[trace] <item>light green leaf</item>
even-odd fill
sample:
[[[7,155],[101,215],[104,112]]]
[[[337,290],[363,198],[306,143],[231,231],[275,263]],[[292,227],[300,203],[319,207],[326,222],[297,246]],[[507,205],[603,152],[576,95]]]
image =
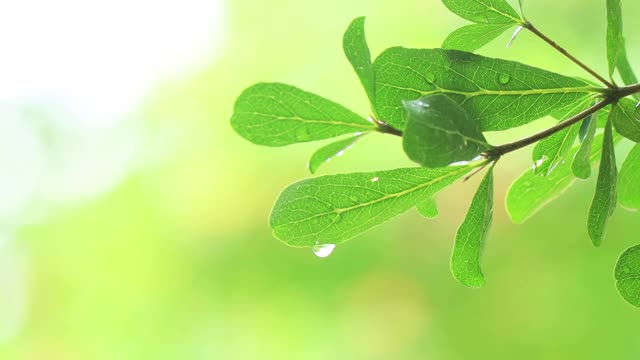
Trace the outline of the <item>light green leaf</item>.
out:
[[[610,76],[612,76],[616,68],[624,41],[623,36],[622,10],[620,0],[606,0],[607,12],[607,34],[606,38],[607,46],[607,56]]]
[[[482,181],[472,201],[469,209],[464,221],[457,231],[454,248],[451,260],[451,271],[455,278],[465,286],[474,287],[481,287],[485,282],[480,263],[480,259],[492,220],[493,216],[493,168],[491,168]]]
[[[594,139],[597,128],[597,121],[592,116],[588,122],[588,128],[577,153],[575,155],[571,164],[571,170],[576,177],[583,179],[588,179],[591,174],[592,163],[590,157]]]
[[[640,307],[640,245],[636,245],[623,252],[619,258],[615,270],[616,285],[619,292],[624,299],[633,306]]]
[[[413,168],[374,172],[323,176],[304,180],[291,185],[285,189],[276,202],[272,211],[270,221],[274,236],[290,246],[313,246],[317,244],[336,244],[345,241],[426,201],[441,190],[466,174],[473,168],[469,166],[456,166],[436,169]]]
[[[476,23],[489,24],[521,24],[523,21],[514,9],[504,0],[442,0],[443,4],[451,11],[461,17]]]
[[[640,144],[636,144],[633,148],[624,162],[621,169],[618,180],[619,200],[622,206],[632,209],[640,209]]]
[[[419,214],[426,218],[431,219],[432,219],[438,216],[438,211],[437,204],[435,200],[435,198],[430,198],[416,205],[416,210],[417,210]]]
[[[376,130],[376,125],[340,105],[321,97],[289,85],[274,83],[259,83],[245,90],[236,101],[232,118],[231,124],[235,131],[246,139],[256,144],[270,146],[282,146],[295,143],[319,140],[335,137],[343,134]]]
[[[405,129],[407,116],[402,105],[403,100],[414,100],[426,95],[437,94],[445,94],[462,106],[472,118],[480,123],[481,130],[486,131],[504,130],[523,125],[553,113],[574,107],[576,103],[582,103],[590,97],[594,87],[585,81],[557,74],[511,61],[489,58],[465,52],[439,49],[410,49],[398,47],[386,50],[376,59],[374,66],[376,73],[376,108],[381,119],[398,129]]]
[[[365,17],[360,17],[353,20],[353,21],[345,33],[343,39],[343,48],[346,56],[359,78],[364,88],[373,107],[375,103],[375,75],[371,59],[370,51],[365,36]]]
[[[599,246],[604,236],[609,219],[615,210],[617,199],[617,173],[613,135],[613,129],[610,120],[607,124],[605,128],[602,147],[602,158],[600,165],[597,183],[596,190],[589,214],[588,221],[588,230],[590,238],[595,246]],[[615,111],[610,112],[610,119],[615,117]]]
[[[566,156],[573,146],[578,135],[580,124],[575,124],[568,128],[558,132],[551,136],[541,141],[535,146],[532,157],[536,165],[533,172],[537,175],[548,176],[560,163],[565,161]]]
[[[618,60],[617,68],[620,75],[625,85],[632,85],[638,83],[638,79],[633,70],[630,64],[627,54],[625,42],[624,38],[623,38],[619,53]],[[637,93],[632,96],[637,100],[640,100],[640,94]]]
[[[342,156],[344,152],[348,150],[364,135],[359,134],[354,136],[335,142],[329,144],[317,150],[311,157],[308,166],[309,169],[312,174],[316,173],[317,169],[323,164],[332,160],[333,158]]]
[[[530,169],[524,173],[513,183],[508,191],[506,199],[506,206],[508,214],[514,223],[522,223],[539,211],[540,209],[565,192],[576,180],[571,171],[571,167],[566,163],[558,166],[552,174],[546,177],[537,176]],[[602,135],[597,135],[589,156],[590,163],[593,164],[599,160],[602,154]],[[573,157],[580,147],[575,146],[568,155],[569,158]]]
[[[442,47],[446,49],[459,50],[464,51],[473,52],[488,44],[514,25],[512,24],[472,24],[460,28],[451,33],[445,40]]]
[[[627,138],[635,142],[640,142],[640,119],[636,118],[637,109],[634,101],[630,99],[621,99],[618,103],[614,105],[612,112],[613,125],[618,133]]]
[[[409,158],[424,166],[433,168],[446,166],[455,162],[470,161],[489,148],[483,135],[476,122],[469,118],[465,111],[455,102],[445,95],[437,94],[426,96],[417,100],[403,103],[409,114],[409,120],[403,135],[403,147]]]

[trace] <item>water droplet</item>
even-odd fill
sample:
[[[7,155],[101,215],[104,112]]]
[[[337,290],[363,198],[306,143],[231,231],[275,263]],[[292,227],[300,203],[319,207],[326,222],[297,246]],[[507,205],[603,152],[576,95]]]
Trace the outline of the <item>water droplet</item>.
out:
[[[314,255],[320,258],[325,258],[331,255],[334,250],[336,246],[335,244],[319,244],[316,240],[316,246],[315,244],[312,248]]]
[[[522,26],[518,26],[515,30],[513,34],[512,35],[511,39],[509,41],[506,45],[507,48],[511,46],[511,45],[514,41],[518,35],[523,29],[523,27]]]
[[[543,164],[547,159],[546,155],[545,157],[544,155],[542,158],[538,160],[534,163],[533,167],[534,173],[540,166],[544,165]]]
[[[507,74],[503,73],[502,73],[498,75],[498,81],[501,85],[505,85],[509,83],[511,79],[511,76]]]
[[[373,182],[378,182],[379,181],[379,177],[374,177],[374,178],[370,180]]]
[[[345,148],[344,150],[340,150],[338,153],[337,152],[335,156],[338,157],[339,157],[343,156],[346,150]]]

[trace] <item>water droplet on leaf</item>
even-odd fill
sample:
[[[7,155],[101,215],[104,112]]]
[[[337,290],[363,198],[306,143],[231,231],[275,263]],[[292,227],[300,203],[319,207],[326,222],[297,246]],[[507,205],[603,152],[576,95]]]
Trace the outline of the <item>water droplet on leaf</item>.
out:
[[[312,250],[314,254],[315,255],[320,258],[325,258],[331,255],[331,254],[334,250],[336,246],[335,244],[319,244],[316,241],[316,245],[312,246]]]
[[[502,73],[498,75],[498,81],[501,85],[505,85],[509,83],[511,79],[511,76],[507,74]]]
[[[375,177],[370,181],[375,182],[379,181],[379,178],[377,177]]]

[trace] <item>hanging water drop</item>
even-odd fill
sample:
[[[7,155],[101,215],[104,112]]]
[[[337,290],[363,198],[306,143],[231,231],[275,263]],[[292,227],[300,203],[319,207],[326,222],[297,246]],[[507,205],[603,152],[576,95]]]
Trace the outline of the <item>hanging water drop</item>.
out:
[[[502,73],[498,75],[498,82],[502,85],[506,85],[510,82],[511,78],[511,76],[507,74],[503,73]]]
[[[319,244],[316,240],[316,246],[315,244],[312,248],[314,255],[320,258],[325,258],[331,255],[331,254],[334,250],[336,246],[335,244]]]

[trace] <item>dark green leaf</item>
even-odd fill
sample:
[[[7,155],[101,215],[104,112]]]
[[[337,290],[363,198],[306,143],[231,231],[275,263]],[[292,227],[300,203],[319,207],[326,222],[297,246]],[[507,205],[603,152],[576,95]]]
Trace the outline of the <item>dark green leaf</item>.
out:
[[[356,72],[364,88],[373,107],[375,103],[375,75],[372,64],[370,52],[365,35],[365,17],[360,17],[353,20],[353,21],[345,33],[343,39],[343,45],[344,53]]]
[[[621,48],[619,52],[618,61],[617,67],[620,75],[625,85],[632,85],[638,83],[638,79],[633,70],[628,59],[625,42],[623,37]],[[632,96],[637,100],[640,100],[640,94],[637,93]]]
[[[282,146],[302,142],[306,142],[330,138],[349,133],[376,130],[376,125],[366,120],[342,106],[319,96],[304,91],[292,86],[278,83],[259,83],[245,90],[236,101],[231,122],[232,127],[244,138],[256,144],[270,146]]]
[[[619,200],[622,206],[633,209],[640,209],[640,144],[636,144],[633,148],[624,162],[621,169],[618,180]]]
[[[424,166],[433,168],[446,166],[455,162],[472,160],[489,147],[476,122],[470,119],[464,110],[455,102],[445,95],[438,94],[426,96],[418,100],[404,102],[409,115],[408,123],[403,135],[403,147],[409,158]]]
[[[275,204],[271,214],[270,223],[275,237],[292,246],[313,246],[319,244],[335,244],[345,241],[426,201],[439,191],[463,176],[472,169],[468,165],[434,169],[420,168],[401,169],[386,171],[323,176],[304,180],[296,183],[285,189]]]
[[[477,23],[488,24],[521,24],[523,21],[514,9],[504,0],[442,0],[443,4],[454,13],[463,18]]]
[[[583,80],[567,77],[512,61],[493,59],[469,53],[452,50],[434,49],[410,49],[397,47],[386,50],[376,59],[374,66],[376,73],[376,108],[380,117],[392,126],[402,130],[406,125],[406,113],[402,105],[403,100],[414,100],[426,95],[435,94],[446,94],[464,108],[472,119],[478,120],[482,131],[503,130],[523,125],[547,115],[574,107],[576,103],[584,103],[591,95],[594,87]]]
[[[576,177],[583,179],[589,178],[591,173],[592,163],[590,155],[597,128],[597,120],[591,117],[588,122],[588,128],[577,153],[574,156],[571,166],[571,170]]]
[[[620,0],[606,0],[607,10],[607,56],[610,76],[613,74],[617,65],[623,44],[623,34],[622,13]]]
[[[464,221],[457,231],[454,248],[451,260],[451,271],[455,278],[465,286],[474,287],[481,287],[484,283],[484,278],[480,264],[480,259],[492,220],[493,214],[493,168],[491,168],[481,183],[472,201],[468,212]]]
[[[637,109],[634,101],[629,99],[621,99],[613,108],[612,113],[613,111],[612,121],[613,119],[613,125],[618,133],[627,138],[635,142],[640,142],[640,119],[636,118]]]
[[[617,171],[615,157],[613,134],[613,129],[610,121],[606,124],[602,146],[602,154],[595,194],[588,217],[588,230],[590,238],[595,246],[599,246],[604,236],[609,219],[615,210],[617,199]],[[613,110],[610,115],[610,119],[616,116]]]
[[[431,219],[437,217],[438,213],[437,203],[436,202],[434,198],[431,198],[427,200],[420,203],[416,205],[416,209],[420,215],[421,215],[426,218]]]
[[[525,221],[547,204],[565,192],[576,180],[571,171],[571,167],[566,163],[558,166],[552,174],[546,177],[537,176],[530,169],[524,173],[513,183],[508,191],[506,201],[507,212],[514,223],[521,223]],[[589,158],[592,165],[600,159],[602,152],[602,135],[597,135],[593,145]],[[579,147],[575,146],[568,155],[568,159],[572,157],[578,152]]]
[[[446,49],[459,50],[463,51],[474,52],[492,41],[498,37],[508,29],[514,26],[513,24],[471,24],[458,29],[451,33],[445,40],[442,47]]]
[[[615,271],[616,286],[622,297],[633,306],[640,307],[640,245],[637,245],[628,249],[622,254],[618,260]]]
[[[362,135],[356,135],[351,137],[335,142],[329,144],[317,150],[312,156],[309,162],[308,167],[311,173],[314,174],[321,165],[332,160],[335,157],[340,157],[344,152],[348,150],[359,140]]]

